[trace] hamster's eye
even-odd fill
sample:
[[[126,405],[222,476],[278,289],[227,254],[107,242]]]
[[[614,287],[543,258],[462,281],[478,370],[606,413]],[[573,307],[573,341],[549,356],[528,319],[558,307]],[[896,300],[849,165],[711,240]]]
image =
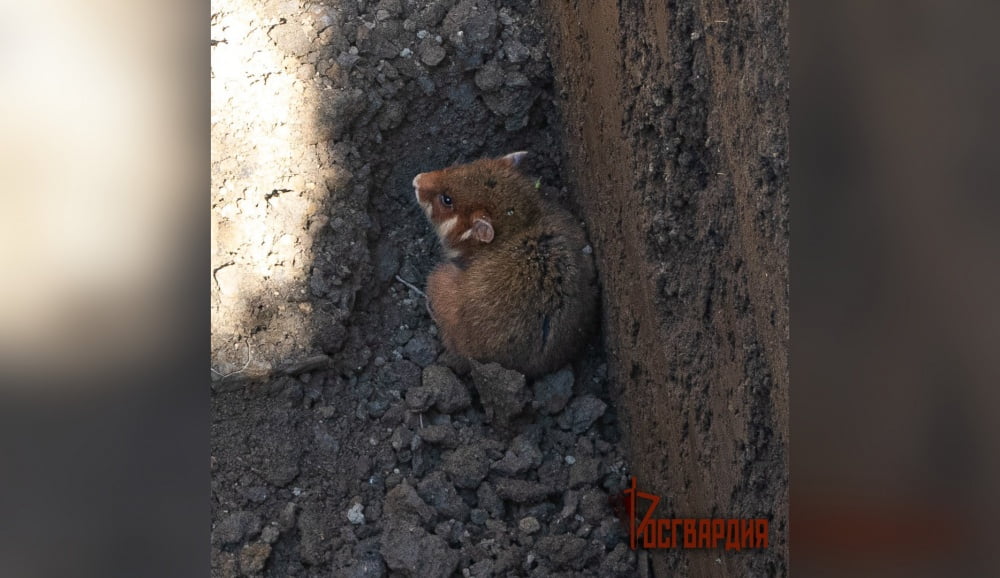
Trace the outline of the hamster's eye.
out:
[[[443,194],[441,195],[440,196],[440,200],[443,205],[447,207],[451,207],[453,203],[453,201],[451,197],[447,195]]]

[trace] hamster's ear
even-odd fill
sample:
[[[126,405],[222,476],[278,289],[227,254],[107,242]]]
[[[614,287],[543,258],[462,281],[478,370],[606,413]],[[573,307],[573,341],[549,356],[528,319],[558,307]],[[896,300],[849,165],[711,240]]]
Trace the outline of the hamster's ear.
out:
[[[512,167],[518,167],[526,156],[529,154],[527,151],[519,151],[517,152],[511,153],[501,157],[501,160],[505,162]]]
[[[475,219],[471,229],[473,237],[484,243],[490,243],[494,238],[494,230],[488,219],[483,217],[480,217]]]

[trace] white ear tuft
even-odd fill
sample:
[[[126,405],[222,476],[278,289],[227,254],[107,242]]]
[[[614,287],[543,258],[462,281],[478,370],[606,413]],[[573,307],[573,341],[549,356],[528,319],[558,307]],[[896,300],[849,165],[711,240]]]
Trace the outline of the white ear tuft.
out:
[[[505,155],[501,159],[509,163],[512,167],[516,167],[520,165],[524,158],[528,156],[529,153],[526,151],[518,151]]]

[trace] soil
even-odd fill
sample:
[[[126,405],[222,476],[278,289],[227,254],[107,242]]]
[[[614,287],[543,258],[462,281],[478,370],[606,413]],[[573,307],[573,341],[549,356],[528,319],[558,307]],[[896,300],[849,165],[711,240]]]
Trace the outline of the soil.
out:
[[[787,49],[784,6],[747,7],[721,32],[707,28],[716,7],[666,5],[670,15],[523,0],[212,1],[212,576],[582,576],[784,574],[787,479]],[[604,331],[574,366],[533,382],[495,365],[474,365],[444,353],[421,295],[396,278],[421,286],[438,257],[437,241],[413,199],[411,180],[419,172],[518,150],[531,151],[524,171],[540,180],[540,193],[576,212],[588,225],[603,286]],[[703,552],[635,553],[611,505],[631,474],[670,503],[659,515],[771,517],[773,547],[764,554]]]
[[[787,2],[730,3],[711,1],[659,3],[545,2],[552,27],[553,60],[565,126],[565,172],[588,224],[604,292],[604,328],[612,393],[626,429],[631,467],[640,487],[664,498],[658,517],[767,517],[770,521],[769,549],[746,552],[654,552],[647,571],[656,576],[777,576],[787,574],[788,466],[788,243],[789,235]]]

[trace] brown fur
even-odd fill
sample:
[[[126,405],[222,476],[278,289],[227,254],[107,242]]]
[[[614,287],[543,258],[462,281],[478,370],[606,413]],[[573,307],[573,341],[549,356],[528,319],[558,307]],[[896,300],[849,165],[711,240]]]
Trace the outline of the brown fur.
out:
[[[450,259],[439,265],[428,278],[427,293],[444,345],[455,353],[482,361],[494,361],[533,377],[557,370],[578,353],[592,331],[597,305],[596,281],[592,258],[583,252],[587,242],[582,229],[569,213],[540,199],[532,183],[517,171],[515,165],[518,157],[510,155],[497,159],[488,159],[419,175],[414,180],[417,198],[423,207],[430,207],[429,219],[439,230],[439,237]],[[440,226],[455,217],[455,225],[441,237]],[[452,199],[451,208],[442,203],[442,194]],[[492,236],[479,234],[486,228],[492,229]]]

